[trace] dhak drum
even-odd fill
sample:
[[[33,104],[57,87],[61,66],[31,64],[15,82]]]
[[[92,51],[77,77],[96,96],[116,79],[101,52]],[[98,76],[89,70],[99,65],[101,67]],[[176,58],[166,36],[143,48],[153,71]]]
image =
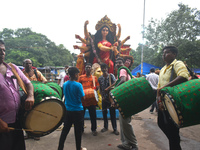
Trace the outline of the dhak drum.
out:
[[[35,81],[30,81],[33,85],[34,89],[34,94],[35,102],[33,108],[29,111],[25,111],[23,108],[21,122],[22,123],[22,127],[25,129],[31,130],[32,131],[28,131],[28,134],[33,136],[40,137],[49,134],[55,130],[62,124],[66,111],[65,105],[64,104],[61,100],[59,95],[57,92],[47,85],[43,83]]]
[[[190,126],[198,124],[200,124],[200,79],[195,79],[180,84],[172,87],[166,87],[161,90],[161,99],[164,105],[166,111],[169,115],[172,120],[178,128]]]
[[[83,107],[85,107],[93,105],[97,105],[98,99],[98,95],[96,91],[97,90],[95,90],[91,88],[87,89],[84,89],[85,97],[84,101],[82,103]]]
[[[62,124],[66,111],[65,106],[61,100],[55,97],[46,97],[39,103],[34,105],[34,107],[29,111],[25,112],[23,121],[22,125],[24,129],[30,129],[34,131],[28,131],[28,134],[34,136],[39,137],[47,135],[51,133],[55,130]]]
[[[139,78],[132,78],[132,79],[127,81],[110,91],[111,98],[113,99],[117,106],[121,114],[124,118],[131,116],[149,107],[156,99],[154,92],[148,81],[143,77]]]
[[[62,89],[57,83],[51,82],[47,82],[46,85],[50,86],[53,90],[57,92],[62,99],[63,95]]]

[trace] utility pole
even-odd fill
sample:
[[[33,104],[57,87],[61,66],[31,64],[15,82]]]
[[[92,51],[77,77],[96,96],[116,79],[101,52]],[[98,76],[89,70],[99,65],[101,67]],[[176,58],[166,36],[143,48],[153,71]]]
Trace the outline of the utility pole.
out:
[[[143,25],[142,38],[142,46],[141,59],[141,76],[143,73],[143,56],[144,42],[144,31],[145,17],[145,0],[144,0],[144,4],[143,17]]]

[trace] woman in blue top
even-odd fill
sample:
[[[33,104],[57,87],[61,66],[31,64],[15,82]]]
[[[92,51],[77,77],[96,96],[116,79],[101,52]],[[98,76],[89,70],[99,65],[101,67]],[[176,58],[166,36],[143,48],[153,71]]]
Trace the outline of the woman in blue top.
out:
[[[75,132],[76,146],[76,150],[86,150],[86,148],[82,148],[81,145],[82,132],[82,128],[84,120],[84,113],[82,104],[82,100],[83,100],[85,95],[83,89],[82,84],[81,84],[78,82],[75,81],[78,80],[79,75],[79,71],[78,68],[74,67],[70,67],[68,70],[69,76],[70,76],[70,80],[69,80],[63,84],[63,92],[65,97],[66,115],[65,119],[64,120],[64,126],[60,137],[58,150],[63,150],[65,141],[68,134],[72,126],[73,123],[74,125]]]

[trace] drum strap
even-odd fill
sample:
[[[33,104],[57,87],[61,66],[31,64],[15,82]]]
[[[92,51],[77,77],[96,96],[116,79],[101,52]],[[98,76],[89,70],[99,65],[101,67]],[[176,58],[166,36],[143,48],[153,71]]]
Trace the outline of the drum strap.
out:
[[[111,86],[111,74],[109,74],[109,86]]]
[[[115,84],[115,86],[120,82],[119,75],[121,69],[125,69],[127,72],[127,78],[129,74],[132,80],[132,78],[133,78],[131,73],[129,69],[127,67],[123,66],[121,67],[117,70],[117,75],[118,79]]]
[[[95,88],[95,77],[93,76],[92,75],[93,85]]]
[[[170,77],[170,83],[174,78],[174,68],[172,64],[171,76]]]
[[[19,85],[26,94],[27,94],[27,89],[24,83],[18,74],[15,68],[12,63],[7,64],[11,67],[13,73],[17,79]]]

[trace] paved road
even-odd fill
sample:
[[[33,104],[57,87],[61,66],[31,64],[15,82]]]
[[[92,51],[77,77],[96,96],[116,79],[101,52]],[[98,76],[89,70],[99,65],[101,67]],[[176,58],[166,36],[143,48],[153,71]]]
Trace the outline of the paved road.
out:
[[[132,123],[134,130],[138,143],[139,150],[168,150],[168,140],[162,132],[158,127],[156,123],[157,117],[157,113],[151,114],[149,112],[149,108],[133,116]],[[104,133],[99,132],[103,127],[103,120],[97,120],[98,128],[97,126],[98,136],[92,136],[90,128],[90,120],[85,120],[86,127],[82,139],[82,145],[89,150],[118,150],[117,145],[120,144],[120,136],[113,135],[110,120],[109,123],[109,130]],[[194,126],[181,129],[181,145],[183,150],[200,150],[200,125],[196,125],[198,126]],[[32,139],[26,140],[26,144],[27,150],[56,150],[57,148],[60,135],[61,131],[56,130],[52,133],[46,136],[42,137],[39,141],[35,141]],[[74,131],[72,127],[70,132],[65,143],[65,150],[75,150],[75,144]],[[119,121],[117,120],[118,130],[119,128]]]

